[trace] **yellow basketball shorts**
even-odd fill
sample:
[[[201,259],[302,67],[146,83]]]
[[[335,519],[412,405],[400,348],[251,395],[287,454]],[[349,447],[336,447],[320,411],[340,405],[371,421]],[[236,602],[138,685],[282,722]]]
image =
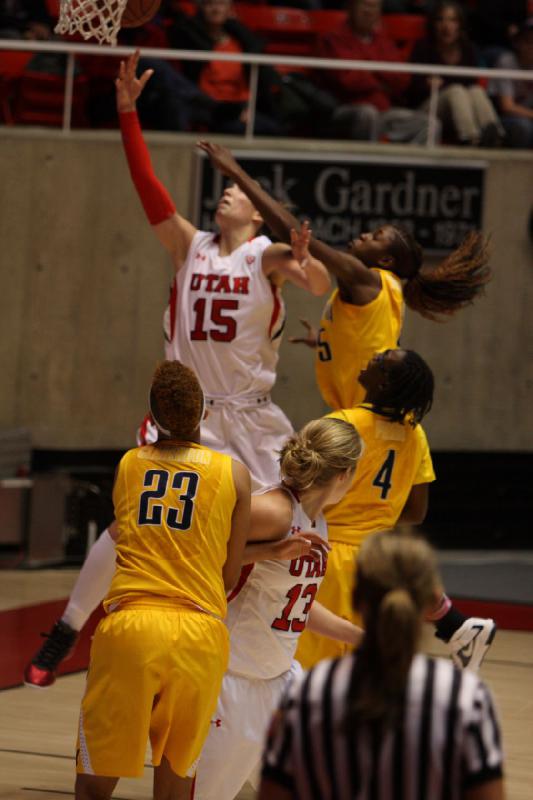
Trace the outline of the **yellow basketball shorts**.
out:
[[[209,728],[229,656],[229,636],[224,623],[204,613],[155,605],[134,604],[112,613],[100,622],[93,639],[86,691],[81,704],[76,762],[78,773],[115,777],[137,777],[142,775],[147,741],[149,736],[152,750],[152,764],[158,767],[164,754],[176,775],[184,777],[193,773]]]
[[[319,589],[316,599],[331,611],[343,618],[351,621],[355,624],[361,625],[361,620],[354,612],[352,606],[352,595],[354,586],[356,557],[359,549],[357,546],[336,542],[330,542],[332,548],[328,556],[327,569]],[[345,643],[305,630],[300,637],[295,657],[305,669],[309,669],[322,659],[341,657],[353,649]]]

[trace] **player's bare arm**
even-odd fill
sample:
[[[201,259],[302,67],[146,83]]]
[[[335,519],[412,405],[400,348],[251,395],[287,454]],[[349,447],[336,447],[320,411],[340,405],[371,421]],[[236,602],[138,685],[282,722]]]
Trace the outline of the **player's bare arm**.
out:
[[[233,459],[232,464],[232,472],[236,494],[236,501],[232,516],[231,531],[227,547],[227,558],[223,568],[223,578],[226,591],[230,591],[235,585],[239,577],[245,548],[250,527],[251,505],[251,484],[250,473],[244,465]]]
[[[409,524],[418,525],[423,522],[427,514],[429,494],[427,483],[416,484],[412,488],[398,520],[398,524]]]
[[[140,54],[137,50],[131,57],[120,63],[119,74],[115,82],[117,108],[119,115],[124,146],[131,174],[147,216],[160,242],[171,255],[175,269],[179,270],[183,264],[196,231],[195,227],[177,212],[167,191],[155,176],[148,151],[141,132],[136,113],[136,103],[154,70],[145,70],[141,76],[137,78],[137,70]]]
[[[261,494],[253,494],[251,502],[251,515],[248,542],[278,540],[285,536],[291,524],[293,512],[293,507],[289,496],[285,490],[280,488],[275,488]]]
[[[300,223],[291,213],[261,188],[259,184],[240,167],[229,150],[211,142],[201,141],[197,144],[210,158],[212,164],[224,175],[234,181],[249,198],[268,226],[277,237],[288,244],[291,240],[291,229],[300,230]],[[311,236],[309,244],[310,253],[325,265],[329,272],[346,287],[369,287],[374,290],[379,287],[379,276],[372,272],[356,257],[346,252],[335,249]],[[360,302],[355,297],[354,302]],[[363,298],[362,302],[369,302]]]
[[[280,285],[284,282],[288,281],[316,296],[322,296],[330,289],[331,283],[327,269],[322,262],[312,256],[309,251],[311,232],[308,221],[304,221],[299,231],[291,228],[291,246],[281,243],[273,244],[264,251],[262,259],[262,268],[265,275],[276,285]]]
[[[324,561],[331,547],[322,537],[311,531],[299,531],[291,536],[280,540],[257,542],[249,542],[246,546],[243,559],[243,564],[248,564],[266,560],[276,560],[289,561],[306,556],[318,562]]]
[[[320,603],[315,600],[310,610],[307,622],[307,628],[317,634],[341,641],[355,647],[360,645],[364,635],[363,629],[355,625],[348,620],[342,618],[332,612]]]

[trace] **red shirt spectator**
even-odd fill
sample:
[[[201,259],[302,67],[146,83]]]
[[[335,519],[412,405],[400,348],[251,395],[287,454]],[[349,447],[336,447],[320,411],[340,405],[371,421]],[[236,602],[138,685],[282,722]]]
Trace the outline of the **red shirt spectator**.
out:
[[[339,32],[325,36],[318,42],[318,55],[326,58],[396,62],[402,60],[399,50],[389,36],[380,27],[381,4],[375,0],[352,0],[346,21]],[[325,81],[341,102],[348,103],[368,103],[383,111],[389,109],[395,100],[399,100],[409,84],[409,75],[401,73],[390,73],[366,71],[328,70],[323,73]]]

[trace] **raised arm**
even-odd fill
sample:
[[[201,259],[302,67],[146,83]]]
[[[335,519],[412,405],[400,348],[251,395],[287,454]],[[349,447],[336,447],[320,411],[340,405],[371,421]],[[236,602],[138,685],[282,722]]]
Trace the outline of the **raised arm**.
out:
[[[291,242],[291,229],[300,230],[300,223],[289,211],[262,189],[258,182],[251,178],[236,162],[229,150],[211,142],[202,141],[197,144],[209,157],[214,167],[235,182],[248,197],[263,218],[266,224],[279,239],[288,244]],[[333,248],[311,236],[309,247],[310,254],[323,263],[329,272],[345,287],[357,285],[375,287],[378,276],[372,272],[358,259],[348,253]]]
[[[316,296],[322,296],[332,287],[328,272],[324,264],[309,253],[309,245],[311,237],[309,222],[305,221],[298,232],[291,228],[291,246],[281,243],[271,244],[263,253],[262,260],[262,268],[264,273],[274,284],[279,285],[286,281],[306,290]]]
[[[147,217],[161,243],[172,256],[176,270],[180,269],[185,259],[196,230],[190,222],[179,215],[167,190],[155,175],[149,153],[143,137],[136,109],[136,102],[154,71],[146,70],[139,79],[135,76],[139,58],[139,50],[125,61],[121,61],[119,75],[116,81],[116,99],[124,148],[133,182],[136,188]]]

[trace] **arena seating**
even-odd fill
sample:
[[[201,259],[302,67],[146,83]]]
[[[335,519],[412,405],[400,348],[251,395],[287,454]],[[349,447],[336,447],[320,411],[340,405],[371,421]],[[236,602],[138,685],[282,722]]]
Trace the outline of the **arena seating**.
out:
[[[317,37],[338,30],[345,18],[345,11],[329,10],[305,11],[297,8],[270,6],[264,3],[236,2],[235,9],[238,19],[266,42],[265,53],[276,55],[315,56]],[[23,124],[61,125],[64,81],[62,76],[30,72],[27,68],[31,53],[0,52],[0,121],[6,124],[18,123]],[[425,34],[426,17],[419,15],[390,14],[383,17],[383,25],[399,47],[403,60],[408,59],[415,41]],[[84,124],[84,105],[89,95],[99,91],[93,69],[88,70],[83,58],[77,61],[86,77],[76,76],[72,119],[74,125]],[[109,69],[113,72],[116,68],[114,60],[93,58],[92,61],[107,62],[101,66],[107,83]],[[196,13],[197,5],[191,0],[181,0],[180,5],[183,12],[189,15]],[[50,16],[57,17],[60,0],[45,0]],[[279,72],[298,71],[293,67],[279,67]],[[161,46],[164,46],[165,32],[158,28],[161,33]],[[299,71],[306,72],[303,67]]]

